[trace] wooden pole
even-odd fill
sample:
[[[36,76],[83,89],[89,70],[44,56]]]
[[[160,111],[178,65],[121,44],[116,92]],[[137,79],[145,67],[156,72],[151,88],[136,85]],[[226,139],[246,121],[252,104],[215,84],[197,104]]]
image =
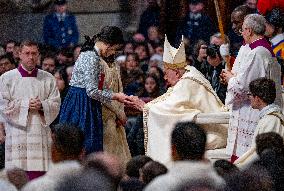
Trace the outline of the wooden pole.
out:
[[[227,41],[225,39],[225,35],[223,22],[220,9],[218,0],[214,0],[214,1],[216,12],[218,22],[218,26],[221,34],[221,36],[223,40],[223,42]],[[229,54],[228,56],[225,57],[226,67],[228,71],[231,71],[230,58]]]

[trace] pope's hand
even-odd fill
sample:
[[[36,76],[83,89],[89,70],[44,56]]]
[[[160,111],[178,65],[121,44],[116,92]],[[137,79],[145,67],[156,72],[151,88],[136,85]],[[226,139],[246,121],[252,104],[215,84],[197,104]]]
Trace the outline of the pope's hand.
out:
[[[142,111],[145,104],[145,102],[140,99],[136,96],[128,96],[124,103],[129,106],[134,108],[140,111]]]

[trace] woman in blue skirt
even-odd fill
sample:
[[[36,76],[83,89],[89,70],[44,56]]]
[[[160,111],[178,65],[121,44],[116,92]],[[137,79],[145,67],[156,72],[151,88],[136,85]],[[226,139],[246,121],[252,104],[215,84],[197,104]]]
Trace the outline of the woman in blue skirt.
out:
[[[83,130],[85,138],[85,146],[86,154],[97,151],[103,151],[103,126],[102,119],[101,102],[106,103],[112,100],[116,100],[123,103],[127,96],[122,93],[113,93],[103,86],[104,82],[104,75],[100,61],[102,59],[116,54],[117,50],[121,49],[124,43],[122,31],[118,27],[112,26],[106,26],[101,31],[101,32],[94,36],[93,39],[87,38],[75,65],[70,83],[70,87],[61,107],[59,123],[67,123],[77,125]]]

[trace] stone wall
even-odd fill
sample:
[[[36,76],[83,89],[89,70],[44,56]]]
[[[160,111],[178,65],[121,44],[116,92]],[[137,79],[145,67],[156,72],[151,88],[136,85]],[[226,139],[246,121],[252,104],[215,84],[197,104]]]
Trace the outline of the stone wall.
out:
[[[82,43],[84,35],[92,35],[98,32],[100,28],[106,25],[115,25],[125,29],[128,25],[129,18],[128,13],[121,9],[121,2],[117,0],[69,0],[69,10],[74,13],[77,19],[77,23],[80,33],[80,40]],[[6,13],[0,13],[0,44],[4,44],[7,40],[12,39],[17,41],[21,41],[25,39],[29,39],[34,40],[38,42],[42,42],[42,29],[44,17],[49,13],[48,9],[40,13],[32,13],[32,11],[15,9],[14,11],[9,11]]]

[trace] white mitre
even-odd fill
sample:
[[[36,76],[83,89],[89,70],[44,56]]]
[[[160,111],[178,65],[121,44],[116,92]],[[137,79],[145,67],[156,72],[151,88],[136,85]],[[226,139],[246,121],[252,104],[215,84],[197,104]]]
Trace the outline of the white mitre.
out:
[[[184,40],[183,35],[181,41],[181,42],[177,50],[176,48],[175,48],[171,46],[168,40],[166,35],[165,34],[164,48],[163,59],[164,65],[166,68],[173,69],[179,69],[184,68],[187,66],[185,50],[184,44]]]

